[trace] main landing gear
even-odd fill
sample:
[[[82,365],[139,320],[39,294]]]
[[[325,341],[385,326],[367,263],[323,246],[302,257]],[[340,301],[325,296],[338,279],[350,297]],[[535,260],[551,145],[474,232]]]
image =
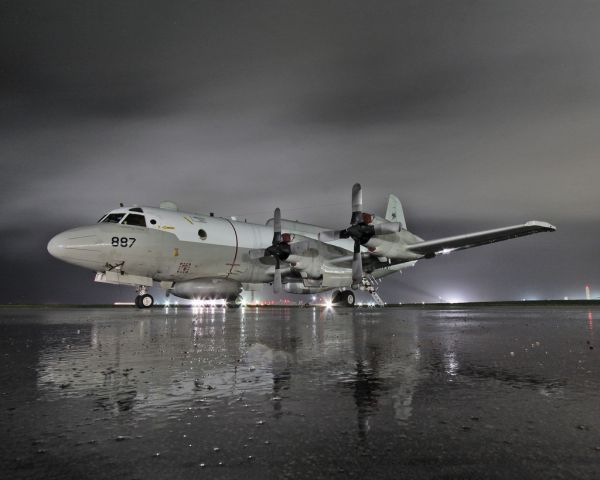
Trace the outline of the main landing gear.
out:
[[[147,289],[145,286],[141,286],[136,289],[138,294],[135,299],[135,304],[137,308],[143,309],[152,307],[154,303],[154,299],[151,295],[147,293]]]
[[[238,295],[234,297],[230,297],[226,299],[226,304],[227,308],[231,308],[233,309],[240,308],[241,305],[243,301],[242,297]]]
[[[356,300],[355,294],[350,290],[345,290],[341,291],[336,291],[332,298],[332,303],[337,306],[346,307],[354,307]]]

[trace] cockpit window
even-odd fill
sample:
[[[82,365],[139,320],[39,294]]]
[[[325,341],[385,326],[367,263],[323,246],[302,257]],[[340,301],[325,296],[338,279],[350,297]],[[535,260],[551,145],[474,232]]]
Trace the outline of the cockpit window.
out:
[[[103,220],[107,215],[105,213],[97,222],[97,223],[101,223]]]
[[[107,215],[102,221],[102,223],[119,223],[123,217],[124,217],[125,213],[114,213]]]
[[[145,217],[142,215],[130,213],[127,216],[123,221],[122,224],[127,225],[146,227]]]
[[[135,208],[130,208],[129,211],[132,212],[136,212],[143,213],[143,210],[142,209],[138,207],[133,207]]]

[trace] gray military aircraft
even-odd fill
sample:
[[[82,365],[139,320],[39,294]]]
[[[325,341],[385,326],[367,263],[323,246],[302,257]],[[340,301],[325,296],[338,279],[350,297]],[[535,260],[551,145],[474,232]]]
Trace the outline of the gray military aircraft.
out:
[[[252,290],[258,284],[272,284],[274,293],[311,294],[333,290],[332,303],[353,307],[357,288],[370,292],[378,303],[382,303],[376,291],[381,278],[416,264],[416,260],[433,258],[437,255],[541,232],[554,231],[555,227],[545,222],[531,221],[523,224],[426,241],[407,230],[402,205],[396,196],[390,194],[385,218],[363,212],[361,186],[357,183],[352,188],[352,213],[349,227],[338,230],[330,230],[319,226],[282,219],[278,207],[266,225],[253,224],[217,216],[182,212],[171,202],[162,202],[159,207],[121,207],[106,214],[94,225],[75,228],[58,234],[48,242],[48,252],[60,260],[96,271],[96,282],[134,286],[137,292],[135,303],[138,308],[150,308],[155,302],[147,290],[156,282],[170,294],[185,299],[223,299],[230,308],[242,304],[241,290]]]

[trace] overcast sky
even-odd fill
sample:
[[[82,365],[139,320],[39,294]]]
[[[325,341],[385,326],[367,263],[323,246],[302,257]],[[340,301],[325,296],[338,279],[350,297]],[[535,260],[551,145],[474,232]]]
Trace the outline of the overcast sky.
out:
[[[405,274],[387,278],[382,291],[388,301],[421,301],[444,297],[470,300],[581,297],[587,282],[600,297],[598,246],[600,235],[600,2],[544,1],[243,2],[197,1],[17,1],[0,3],[0,160],[2,168],[0,254],[4,268],[0,302],[80,302],[132,300],[132,289],[93,284],[93,274],[50,258],[44,247],[51,236],[64,229],[93,222],[120,203],[154,205],[167,198],[187,210],[245,217],[263,223],[277,205],[286,217],[336,227],[348,224],[351,184],[362,182],[366,209],[383,214],[388,193],[395,193],[403,201],[409,229],[427,239],[538,219],[556,224],[558,231],[469,250],[420,263]]]

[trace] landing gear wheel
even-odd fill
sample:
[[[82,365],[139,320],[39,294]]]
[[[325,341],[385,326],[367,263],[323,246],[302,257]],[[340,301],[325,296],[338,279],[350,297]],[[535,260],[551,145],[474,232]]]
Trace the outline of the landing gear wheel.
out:
[[[354,307],[356,298],[353,292],[349,290],[344,290],[346,291],[341,292],[341,303],[343,306],[350,307]]]
[[[241,296],[236,296],[238,297],[229,298],[226,300],[226,304],[227,308],[230,308],[235,309],[240,308],[241,305],[243,300]]]
[[[135,302],[136,306],[141,309],[145,308],[149,308],[153,306],[154,302],[154,301],[153,297],[149,294],[145,294],[136,297]]]
[[[344,307],[354,307],[356,299],[354,293],[350,290],[341,291],[335,292],[332,298],[332,303],[337,306]]]

